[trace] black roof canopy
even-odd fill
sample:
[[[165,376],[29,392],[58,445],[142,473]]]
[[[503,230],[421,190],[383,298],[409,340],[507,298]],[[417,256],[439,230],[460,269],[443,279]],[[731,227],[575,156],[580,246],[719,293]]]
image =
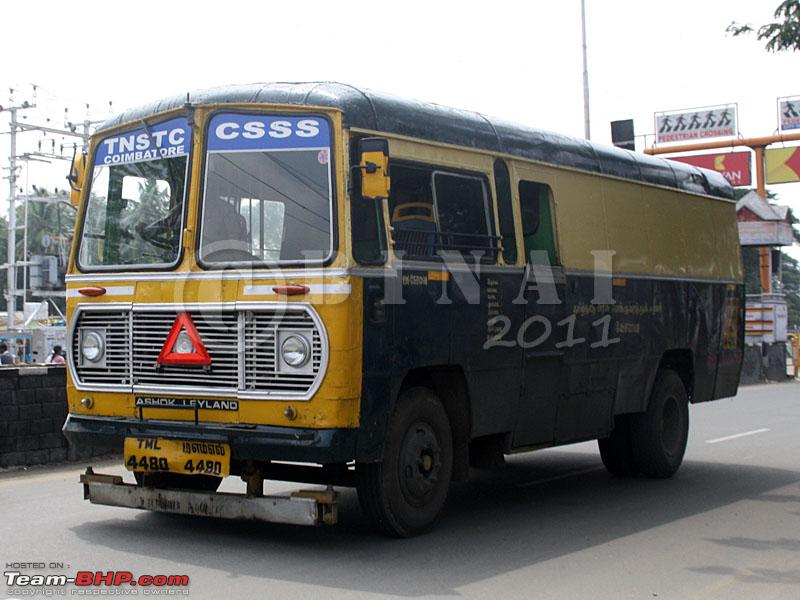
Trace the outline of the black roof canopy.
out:
[[[567,167],[731,199],[734,191],[721,174],[716,172],[559,134],[508,122],[478,113],[407,99],[333,82],[310,82],[306,83],[270,83],[227,86],[192,92],[187,97],[192,104],[265,103],[330,107],[342,110],[345,126],[365,129],[507,154]],[[157,113],[186,106],[187,96],[182,95],[160,100],[151,104],[127,110],[103,123],[99,131],[152,116]]]

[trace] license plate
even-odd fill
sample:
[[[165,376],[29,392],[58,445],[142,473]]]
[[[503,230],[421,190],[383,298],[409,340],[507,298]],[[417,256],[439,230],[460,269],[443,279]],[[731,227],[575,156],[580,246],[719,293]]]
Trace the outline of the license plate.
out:
[[[126,468],[130,471],[149,472],[165,472],[195,475],[209,475],[223,477],[230,475],[230,446],[225,443],[151,438],[129,437],[124,441],[124,459]]]

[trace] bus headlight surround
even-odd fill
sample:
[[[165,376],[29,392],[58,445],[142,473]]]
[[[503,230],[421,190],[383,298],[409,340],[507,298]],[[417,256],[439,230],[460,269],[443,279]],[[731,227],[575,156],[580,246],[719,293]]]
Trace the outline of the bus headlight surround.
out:
[[[102,360],[105,352],[105,340],[103,334],[97,331],[87,331],[83,333],[80,346],[81,353],[84,359],[91,362],[96,363]]]
[[[311,347],[309,342],[303,335],[297,334],[291,334],[284,339],[281,345],[281,356],[284,362],[288,365],[295,368],[301,368],[308,362],[311,356]]]

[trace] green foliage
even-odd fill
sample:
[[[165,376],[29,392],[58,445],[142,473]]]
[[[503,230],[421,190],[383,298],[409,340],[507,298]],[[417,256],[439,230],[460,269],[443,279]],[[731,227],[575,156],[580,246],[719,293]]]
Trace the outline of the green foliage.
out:
[[[126,231],[134,231],[137,224],[146,223],[154,223],[167,217],[169,209],[169,188],[163,187],[159,190],[159,183],[156,179],[148,178],[138,184],[138,202],[129,202],[121,215],[120,220]],[[127,257],[126,262],[137,263],[136,257],[144,258],[161,263],[164,259],[161,251],[156,249],[140,235],[131,235],[124,245]]]
[[[58,255],[64,267],[68,258],[75,225],[76,211],[69,203],[69,197],[66,191],[58,191],[51,193],[44,189],[34,186],[34,195],[41,197],[55,197],[63,199],[63,203],[49,202],[36,202],[32,201],[28,203],[27,229],[28,255],[45,254],[51,254]],[[16,252],[18,257],[22,257],[24,253],[24,236],[18,234],[16,242]],[[24,203],[19,203],[17,207],[17,224],[25,223]],[[46,248],[43,243],[49,237],[50,245]]]
[[[796,260],[784,253],[782,257],[782,278],[784,287],[783,291],[786,297],[788,313],[788,324],[790,329],[796,329],[800,328],[800,263]]]
[[[742,252],[745,280],[745,294],[761,294],[759,263],[759,249],[756,247],[747,247],[742,247]]]
[[[787,50],[792,51],[800,51],[800,0],[784,0],[774,12],[774,17],[778,21],[760,26],[756,31],[752,25],[748,24],[741,25],[735,22],[730,23],[726,31],[735,36],[756,32],[757,40],[766,42],[765,46],[768,51],[778,52]]]
[[[734,198],[737,202],[739,200],[751,192],[756,191],[755,188],[735,187],[733,190],[734,194]],[[766,190],[766,194],[767,200],[775,200],[778,198],[777,194],[770,190]]]
[[[789,329],[800,329],[800,263],[786,253],[782,253],[781,275],[783,284],[783,292],[785,294],[787,305]],[[745,277],[745,288],[746,294],[760,294],[759,257],[759,249],[755,247],[743,247],[742,251]]]

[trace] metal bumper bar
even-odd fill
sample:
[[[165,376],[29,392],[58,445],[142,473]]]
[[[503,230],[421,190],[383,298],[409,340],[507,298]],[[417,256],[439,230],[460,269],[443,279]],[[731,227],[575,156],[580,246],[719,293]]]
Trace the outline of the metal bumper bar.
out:
[[[84,498],[95,504],[125,507],[169,513],[228,519],[253,520],[274,523],[317,526],[322,524],[333,525],[337,520],[336,492],[329,488],[325,490],[302,490],[289,495],[251,496],[240,494],[152,488],[124,483],[120,476],[96,474],[89,467],[86,473],[80,476],[80,481],[84,487]]]

